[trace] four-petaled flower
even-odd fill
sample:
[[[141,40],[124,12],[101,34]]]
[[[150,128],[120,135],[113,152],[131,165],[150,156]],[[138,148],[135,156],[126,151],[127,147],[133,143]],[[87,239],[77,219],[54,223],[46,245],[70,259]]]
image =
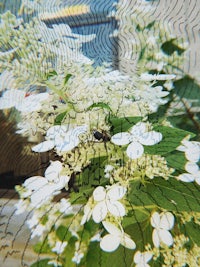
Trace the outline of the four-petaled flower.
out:
[[[189,173],[183,173],[178,176],[177,179],[184,182],[191,182],[196,181],[196,183],[200,185],[200,172],[199,167],[196,163],[192,162],[187,162],[185,166],[185,170]]]
[[[101,239],[100,244],[101,249],[107,252],[112,252],[116,250],[118,248],[120,244],[129,249],[135,249],[136,246],[134,241],[130,238],[130,236],[123,232],[125,231],[121,230],[113,224],[107,221],[104,221],[102,222],[104,227],[108,232],[109,234],[106,235]]]
[[[57,253],[58,254],[62,254],[64,250],[68,243],[66,242],[57,241],[55,245],[52,249],[52,251]]]
[[[135,267],[150,267],[148,263],[151,259],[153,255],[152,253],[147,251],[145,252],[143,252],[137,251],[134,256],[134,262],[136,263]]]
[[[78,146],[79,142],[80,142],[79,137],[79,135],[84,133],[88,130],[86,125],[78,126],[72,129],[69,129],[69,126],[65,125],[56,125],[51,127],[47,130],[46,137],[47,140],[40,143],[31,149],[35,152],[45,152],[50,150],[54,148],[55,147],[57,151],[61,151],[64,152],[69,151]]]
[[[23,197],[30,197],[31,202],[31,206],[37,208],[41,206],[50,200],[56,195],[60,193],[60,190],[68,186],[68,184],[70,177],[68,176],[60,175],[62,169],[62,165],[61,162],[57,161],[52,161],[50,165],[46,170],[45,173],[45,177],[38,176],[34,176],[27,179],[23,184],[27,191],[23,194]]]
[[[188,161],[193,162],[198,162],[200,159],[200,142],[194,141],[182,140],[182,145],[178,146],[177,149],[178,150],[184,152],[185,152],[185,156]]]
[[[95,222],[98,223],[104,220],[108,212],[109,212],[114,216],[118,216],[122,217],[125,216],[126,211],[122,203],[121,204],[118,200],[122,199],[126,192],[127,191],[125,187],[118,185],[114,185],[107,189],[107,191],[104,187],[100,186],[99,186],[94,190],[93,195],[94,201],[97,203],[92,211],[92,217]]]
[[[29,96],[26,92],[14,89],[10,89],[5,91],[0,99],[0,109],[8,109],[12,107],[16,107],[15,108],[23,113],[28,113],[41,110],[42,106],[40,102],[41,102],[48,99],[49,98],[49,94],[48,93],[30,94]]]
[[[150,131],[148,132],[146,128],[146,123],[142,122],[139,122],[131,128],[130,133],[128,132],[123,132],[115,134],[111,139],[112,142],[117,145],[128,145],[126,152],[129,158],[134,159],[140,158],[142,155],[144,151],[144,149],[143,145],[150,146],[154,145],[158,143],[162,140],[162,134],[158,132],[154,131]]]
[[[174,217],[172,213],[170,212],[162,212],[160,215],[158,212],[154,212],[151,217],[151,224],[155,229],[153,230],[152,239],[155,247],[159,247],[161,242],[168,246],[171,246],[173,243],[173,238],[170,232],[168,231],[171,230],[173,228],[174,224]]]

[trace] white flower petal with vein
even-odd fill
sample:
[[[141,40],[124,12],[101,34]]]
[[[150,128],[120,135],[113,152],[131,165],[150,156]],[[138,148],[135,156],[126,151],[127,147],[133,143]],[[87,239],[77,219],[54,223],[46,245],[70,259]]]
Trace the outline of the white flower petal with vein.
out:
[[[191,182],[195,181],[198,184],[200,184],[200,173],[199,166],[194,162],[187,162],[185,166],[186,171],[188,171],[188,173],[183,173],[178,176],[177,179],[184,182]]]
[[[129,158],[134,159],[140,158],[142,155],[144,151],[144,147],[138,142],[132,142],[127,148],[126,152]]]
[[[34,176],[27,179],[23,184],[23,185],[28,191],[27,197],[30,197],[31,202],[31,206],[37,208],[44,204],[53,198],[53,196],[59,193],[61,189],[65,188],[67,185],[69,181],[70,177],[68,176],[61,176],[60,174],[62,169],[62,165],[61,162],[57,161],[51,161],[51,162],[50,166],[46,169],[45,173],[45,177],[38,176]]]
[[[134,159],[140,158],[144,152],[143,144],[149,146],[154,145],[158,143],[162,140],[162,134],[158,132],[154,131],[147,131],[147,124],[143,122],[139,122],[130,129],[130,133],[126,132],[117,133],[111,137],[111,142],[112,142],[117,145],[125,145],[129,144],[127,148],[126,152],[129,158]]]
[[[154,212],[151,217],[151,224],[155,229],[153,230],[152,237],[153,243],[155,247],[159,247],[161,242],[168,246],[171,246],[173,243],[173,238],[170,232],[168,231],[171,230],[173,228],[174,224],[174,217],[172,213],[170,212],[162,212],[160,215],[158,212]]]
[[[193,162],[198,162],[200,159],[200,142],[194,141],[193,141],[184,140],[180,143],[183,144],[178,147],[177,146],[177,150],[184,152],[185,152],[185,156],[188,161]]]
[[[146,263],[149,262],[153,256],[153,254],[152,253],[147,251],[142,253],[139,251],[137,251],[134,256],[134,262],[136,263],[136,267],[149,267],[149,264]]]
[[[136,246],[135,243],[128,235],[118,228],[113,224],[109,222],[105,221],[102,222],[104,227],[108,232],[110,234],[105,235],[102,239],[100,243],[100,245],[101,249],[107,252],[111,252],[116,250],[120,244],[130,249],[135,249]]]

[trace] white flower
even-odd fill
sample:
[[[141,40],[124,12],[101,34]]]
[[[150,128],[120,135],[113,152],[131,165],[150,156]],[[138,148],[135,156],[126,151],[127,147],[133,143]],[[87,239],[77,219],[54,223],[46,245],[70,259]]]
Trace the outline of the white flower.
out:
[[[84,255],[82,252],[77,251],[76,250],[72,259],[72,262],[76,262],[74,263],[79,264]]]
[[[60,212],[66,214],[64,215],[72,214],[73,212],[73,208],[71,204],[68,199],[62,198],[60,201],[60,206],[59,210]]]
[[[62,254],[62,253],[67,245],[69,243],[65,242],[57,241],[54,248],[52,248],[52,251],[57,253],[58,254]]]
[[[80,142],[79,137],[79,135],[84,133],[88,130],[86,125],[78,126],[73,129],[68,130],[70,128],[66,125],[56,125],[51,127],[47,130],[46,137],[47,140],[40,143],[31,149],[35,152],[45,152],[50,150],[54,148],[55,147],[57,151],[61,151],[64,152],[69,151],[76,147],[79,143]]]
[[[21,199],[13,206],[16,208],[15,215],[17,215],[21,214],[27,210],[28,206],[28,202],[25,200]]]
[[[139,251],[137,251],[134,256],[134,262],[136,263],[135,267],[150,267],[148,263],[151,259],[153,255],[152,253],[147,251],[142,253]]]
[[[156,74],[142,73],[140,77],[142,81],[148,81],[163,80],[171,80],[175,78],[177,76],[173,74]]]
[[[113,170],[115,168],[111,165],[106,165],[105,167],[104,174],[105,179],[106,178],[110,178],[110,174]]]
[[[177,150],[184,152],[185,152],[185,156],[188,161],[193,162],[198,162],[200,159],[200,142],[194,141],[182,140],[182,146],[181,144],[178,148],[177,146]]]
[[[7,109],[12,107],[16,107],[15,108],[23,113],[29,113],[31,112],[40,110],[42,107],[41,102],[47,99],[48,99],[49,95],[48,93],[41,93],[37,94],[27,95],[26,92],[15,89],[10,89],[5,91],[0,99],[0,109]]]
[[[35,214],[34,214],[31,219],[27,220],[26,223],[28,225],[29,229],[30,229],[34,228],[38,223],[39,225],[39,220],[37,215]]]
[[[94,201],[98,202],[97,203],[94,208],[92,212],[92,216],[94,221],[98,223],[105,219],[106,216],[109,211],[113,216],[118,216],[122,217],[125,216],[125,209],[122,203],[121,204],[118,200],[122,199],[126,192],[126,188],[122,186],[116,185],[112,185],[107,191],[104,187],[100,186],[99,186],[94,190],[93,195]]]
[[[70,178],[71,177],[59,175],[62,169],[62,164],[58,161],[52,162],[54,161],[52,161],[49,167],[46,169],[45,173],[45,177],[38,176],[34,176],[29,178],[24,182],[23,186],[27,189],[26,196],[26,197],[30,196],[31,204],[32,207],[36,207],[37,208],[41,206],[48,201],[55,195],[59,194],[61,189],[62,189],[68,185],[68,182]]]
[[[185,166],[185,170],[189,173],[184,173],[179,175],[177,178],[179,180],[185,182],[191,182],[196,181],[196,183],[200,185],[200,172],[199,167],[196,163],[192,162],[187,162]]]
[[[146,128],[146,124],[142,122],[139,122],[131,128],[130,133],[126,132],[123,132],[115,134],[111,139],[112,142],[117,145],[125,145],[129,144],[127,148],[126,152],[129,158],[134,159],[140,158],[142,155],[144,151],[144,149],[143,145],[145,145],[149,146],[154,145],[158,143],[162,140],[162,134],[158,132],[154,131],[147,132]]]
[[[39,225],[38,224],[32,232],[31,236],[31,240],[32,239],[37,236],[40,237],[41,237],[43,233],[45,230],[45,226],[40,224]]]
[[[167,246],[171,246],[173,243],[173,238],[170,232],[168,231],[171,230],[173,228],[174,224],[174,217],[172,213],[170,212],[164,212],[160,214],[158,212],[154,212],[151,217],[151,224],[155,229],[153,230],[152,239],[155,247],[159,247],[161,242],[167,245]]]
[[[100,242],[100,245],[101,249],[107,252],[111,252],[116,250],[119,246],[120,244],[127,248],[131,249],[135,249],[136,246],[134,241],[122,230],[121,230],[113,224],[109,222],[105,221],[102,222],[104,227],[109,233],[110,234],[105,235]]]

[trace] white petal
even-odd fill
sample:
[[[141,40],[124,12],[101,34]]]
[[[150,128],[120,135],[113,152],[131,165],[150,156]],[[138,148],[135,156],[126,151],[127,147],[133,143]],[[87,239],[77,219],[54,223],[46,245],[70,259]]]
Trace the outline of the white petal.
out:
[[[126,187],[115,185],[117,186],[112,186],[112,188],[108,190],[107,194],[107,198],[112,201],[118,200],[122,198],[123,198],[123,197],[126,193],[127,191]]]
[[[129,249],[134,249],[136,248],[136,244],[135,243],[128,235],[124,233],[124,234],[121,235],[120,244]]]
[[[69,129],[69,126],[63,125],[59,126],[61,125],[55,125],[51,127],[47,130],[46,136],[49,140],[50,139],[54,140],[56,136],[65,135]]]
[[[132,142],[127,148],[126,152],[129,158],[134,159],[140,158],[142,155],[144,151],[144,149],[142,145],[140,143],[136,142]]]
[[[134,125],[131,129],[131,131],[130,131],[133,136],[138,137],[146,131],[146,123],[142,122],[138,122],[138,123]]]
[[[33,147],[32,146],[32,151],[37,152],[45,152],[50,150],[54,148],[54,142],[52,141],[46,141],[42,142],[37,145]]]
[[[43,101],[49,98],[49,94],[47,93],[39,93],[37,94],[28,96],[27,98],[30,99],[35,102],[36,101],[41,102],[39,101]]]
[[[185,182],[193,182],[195,179],[194,175],[188,173],[184,173],[180,175],[176,178],[179,180]]]
[[[64,188],[68,183],[70,179],[70,177],[68,176],[60,176],[58,182],[53,183],[54,189],[55,190],[60,190]]]
[[[169,230],[173,228],[174,224],[174,215],[170,212],[163,212],[165,213],[161,213],[160,218],[161,216],[160,224],[160,228],[162,228],[166,230]]]
[[[49,167],[46,169],[45,174],[44,174],[48,181],[56,181],[59,177],[59,175],[62,169],[62,163],[59,161],[52,161]]]
[[[113,136],[112,135],[111,142],[112,142],[117,145],[126,145],[130,143],[131,139],[131,135],[129,133],[125,132],[120,132],[122,133],[118,133]]]
[[[27,179],[26,180],[23,184],[23,187],[24,185],[27,189],[32,190],[37,190],[41,188],[47,184],[48,183],[47,179],[43,178],[45,177],[38,176],[34,176],[32,177],[31,177]]]
[[[155,229],[154,228],[152,235],[152,239],[154,246],[158,248],[160,245],[160,239],[159,230]]]
[[[105,187],[99,186],[93,191],[93,197],[95,201],[100,201],[104,200],[106,196],[106,192],[104,188]]]
[[[200,158],[200,147],[197,145],[193,144],[193,145],[190,149],[186,150],[185,155],[188,160],[192,162],[198,162]]]
[[[114,236],[110,234],[109,234],[105,236],[104,236],[101,241],[100,244],[101,249],[107,252],[112,252],[116,250],[120,244],[120,238],[116,236]]]
[[[142,253],[139,251],[137,251],[134,256],[134,262],[137,264],[141,264],[142,266],[142,263],[144,267],[145,265],[145,263],[149,262],[153,255],[152,253],[147,251]]]
[[[186,169],[189,173],[194,174],[198,172],[199,170],[199,168],[197,164],[193,162],[187,162],[185,166],[185,171]]]
[[[105,218],[107,214],[107,209],[106,205],[104,201],[100,202],[94,207],[92,214],[93,220],[97,223],[98,223],[105,219]]]
[[[120,231],[118,227],[117,227],[112,223],[107,221],[103,221],[102,223],[105,229],[111,234],[116,236],[120,236],[122,232]]]
[[[107,202],[107,207],[110,213],[115,216],[119,216],[121,217],[125,216],[126,212],[124,207],[123,204],[122,205],[119,201],[115,201],[113,202],[107,201],[106,204]]]
[[[160,241],[161,241],[168,246],[171,246],[173,243],[173,238],[170,232],[166,230],[159,230]]]
[[[195,181],[199,186],[200,184],[200,170],[195,176]]]
[[[33,193],[31,197],[31,204],[33,207],[37,207],[37,208],[44,204],[46,202],[53,197],[54,193],[54,191],[55,191],[53,186],[48,184],[44,186],[38,190]]]
[[[139,136],[138,140],[141,144],[149,146],[154,145],[158,143],[162,140],[162,134],[158,132],[152,131],[144,133],[143,134]]]
[[[160,216],[158,212],[154,212],[151,216],[151,225],[156,228],[159,227],[160,223]]]

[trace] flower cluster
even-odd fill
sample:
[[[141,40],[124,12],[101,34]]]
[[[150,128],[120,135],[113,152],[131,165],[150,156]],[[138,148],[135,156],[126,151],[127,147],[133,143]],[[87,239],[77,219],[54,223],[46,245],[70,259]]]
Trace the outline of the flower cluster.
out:
[[[150,22],[147,15],[152,8],[149,3],[142,1],[132,9],[125,2],[118,6],[116,16],[119,21],[119,34],[130,34],[130,51],[126,51],[120,67],[123,69],[123,61],[129,60],[131,67],[126,73],[116,70],[105,64],[96,68],[92,60],[83,54],[82,45],[95,39],[95,34],[85,35],[77,34],[65,23],[52,23],[51,28],[42,19],[42,14],[49,15],[49,6],[44,0],[39,1],[22,1],[21,13],[30,11],[34,17],[26,23],[9,12],[1,15],[0,30],[0,109],[5,110],[4,114],[15,113],[17,120],[17,133],[26,136],[30,142],[35,136],[31,149],[33,154],[42,153],[49,156],[50,164],[42,174],[30,176],[20,185],[16,186],[20,199],[15,206],[15,216],[29,211],[26,223],[31,232],[30,238],[40,242],[34,247],[38,255],[38,265],[61,266],[102,266],[122,266],[126,262],[125,266],[148,267],[152,264],[166,266],[197,266],[200,243],[195,232],[200,220],[199,195],[200,175],[199,165],[200,155],[200,143],[194,133],[173,126],[166,114],[174,96],[173,87],[182,84],[182,73],[179,66],[183,59],[185,44],[171,35],[162,24],[156,21]],[[175,50],[169,51],[166,43]],[[111,36],[117,36],[116,30]],[[136,64],[135,70],[132,62]]]

